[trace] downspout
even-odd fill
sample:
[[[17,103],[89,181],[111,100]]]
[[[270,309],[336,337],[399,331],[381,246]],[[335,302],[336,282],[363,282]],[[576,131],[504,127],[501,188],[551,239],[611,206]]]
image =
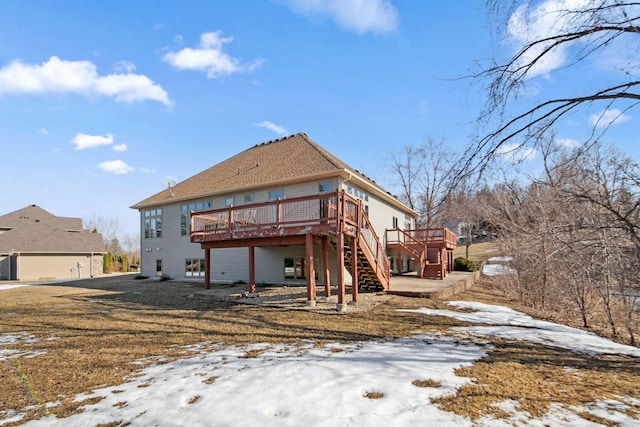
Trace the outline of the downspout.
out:
[[[347,179],[342,181],[342,184],[344,184],[348,182],[352,179],[352,173],[350,172],[348,172],[348,176],[349,175]]]

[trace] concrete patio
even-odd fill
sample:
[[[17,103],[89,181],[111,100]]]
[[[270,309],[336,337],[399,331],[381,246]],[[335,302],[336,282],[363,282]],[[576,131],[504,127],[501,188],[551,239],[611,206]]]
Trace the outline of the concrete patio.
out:
[[[398,276],[391,276],[390,289],[385,292],[388,294],[413,297],[428,298],[447,298],[462,292],[467,289],[471,288],[480,275],[480,272],[451,272],[442,280],[421,279],[414,273]]]

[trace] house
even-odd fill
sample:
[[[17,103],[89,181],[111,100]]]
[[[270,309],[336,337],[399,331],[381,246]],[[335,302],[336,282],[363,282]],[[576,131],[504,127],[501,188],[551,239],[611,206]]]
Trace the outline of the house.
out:
[[[58,217],[35,205],[31,205],[22,209],[0,216],[0,280],[55,280],[75,278],[86,278],[102,275],[104,247],[101,234],[91,232],[82,228],[81,218]]]
[[[322,148],[303,133],[293,135],[258,144],[132,206],[140,212],[142,268],[142,275],[167,275],[173,278],[201,278],[207,288],[211,282],[248,282],[250,291],[255,291],[255,282],[278,283],[306,283],[309,304],[315,301],[315,280],[323,281],[326,295],[331,293],[330,285],[337,285],[339,305],[343,306],[344,288],[350,284],[356,302],[358,285],[378,286],[388,290],[391,271],[402,272],[411,257],[425,258],[424,254],[406,250],[405,235],[414,228],[418,214],[370,179]],[[396,230],[391,240],[397,243],[389,254],[385,245],[388,230]],[[426,249],[424,242],[420,241],[421,248]]]

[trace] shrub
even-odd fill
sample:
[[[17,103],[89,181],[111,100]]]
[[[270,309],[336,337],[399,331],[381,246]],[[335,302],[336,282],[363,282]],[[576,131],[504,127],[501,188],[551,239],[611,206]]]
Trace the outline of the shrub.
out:
[[[167,281],[172,280],[171,275],[170,277],[167,273],[163,273],[159,279],[159,281]]]
[[[476,265],[474,262],[463,257],[459,257],[454,260],[454,271],[460,271],[473,272],[477,270]]]

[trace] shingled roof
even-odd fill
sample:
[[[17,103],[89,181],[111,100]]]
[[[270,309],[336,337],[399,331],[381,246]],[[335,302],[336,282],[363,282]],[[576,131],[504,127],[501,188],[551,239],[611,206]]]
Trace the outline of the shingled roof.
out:
[[[384,196],[399,202],[379,186],[318,145],[303,132],[258,144],[191,177],[175,185],[170,191],[164,190],[132,206],[135,210],[199,197],[207,197],[219,194],[237,192],[249,189],[263,188],[330,177],[353,175]]]
[[[104,253],[104,245],[102,235],[98,233],[93,233],[82,229],[82,218],[58,217],[35,205],[31,205],[25,208],[0,216],[0,253],[19,252],[75,253]]]

